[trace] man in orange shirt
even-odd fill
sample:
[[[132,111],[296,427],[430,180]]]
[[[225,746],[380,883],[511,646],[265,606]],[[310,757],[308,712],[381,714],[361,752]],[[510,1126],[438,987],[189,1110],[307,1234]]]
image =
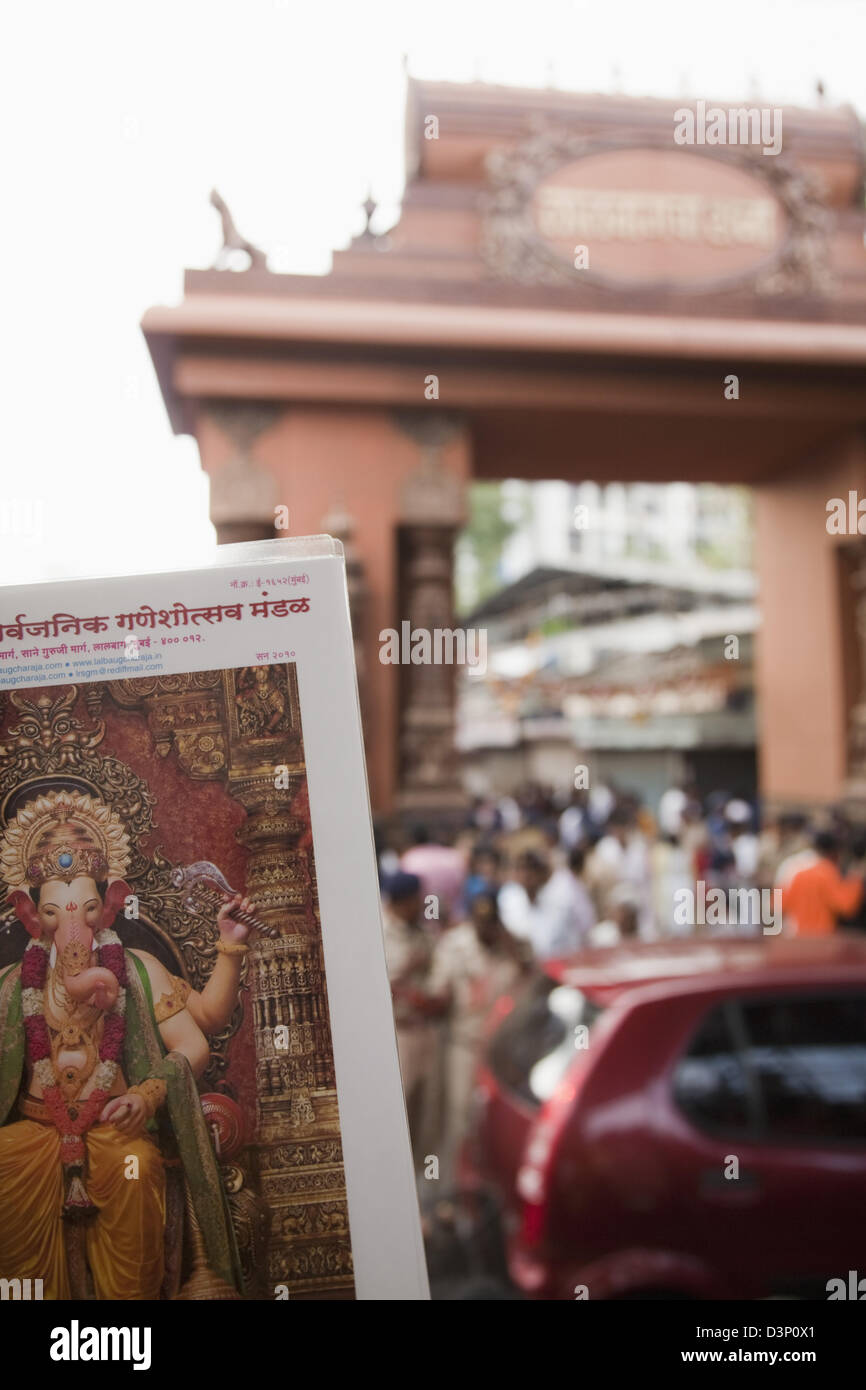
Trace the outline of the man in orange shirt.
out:
[[[796,872],[787,887],[783,889],[783,912],[792,929],[792,934],[799,937],[832,934],[840,917],[850,917],[860,908],[864,893],[863,879],[856,875],[842,876],[839,870],[839,844],[835,836],[822,832],[815,836],[814,844],[817,860]]]

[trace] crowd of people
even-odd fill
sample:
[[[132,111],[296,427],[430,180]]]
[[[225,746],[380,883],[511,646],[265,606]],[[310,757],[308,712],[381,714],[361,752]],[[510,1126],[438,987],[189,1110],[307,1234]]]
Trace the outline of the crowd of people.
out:
[[[458,1146],[469,1125],[474,1080],[485,1027],[498,1001],[512,999],[538,965],[598,948],[723,930],[749,934],[761,931],[760,920],[714,925],[685,918],[676,910],[684,889],[779,890],[786,936],[823,935],[841,925],[866,931],[866,838],[838,811],[824,811],[818,821],[790,813],[760,822],[755,805],[722,789],[701,799],[693,785],[673,786],[663,794],[653,815],[637,796],[604,785],[558,797],[553,789],[532,784],[505,798],[475,800],[461,833],[446,838],[422,827],[381,837],[378,846],[386,956],[392,990],[401,1067],[417,1168],[435,1155],[441,1176],[453,1179]]]

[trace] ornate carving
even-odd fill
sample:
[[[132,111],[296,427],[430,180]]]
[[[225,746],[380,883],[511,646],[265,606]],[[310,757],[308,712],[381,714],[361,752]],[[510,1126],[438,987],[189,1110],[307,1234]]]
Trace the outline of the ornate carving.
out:
[[[490,190],[482,197],[482,255],[492,275],[525,283],[568,284],[577,292],[588,283],[615,291],[617,283],[585,268],[576,276],[573,266],[540,236],[532,220],[532,200],[541,179],[565,165],[596,153],[645,147],[671,149],[670,143],[657,136],[585,137],[556,125],[542,123],[519,146],[491,151],[486,162]],[[822,202],[820,184],[786,155],[764,158],[751,147],[701,147],[701,156],[733,163],[764,182],[785,211],[788,224],[786,239],[767,264],[752,268],[734,280],[693,287],[697,293],[738,286],[762,295],[789,294],[826,294],[832,286],[827,249],[829,215]]]
[[[405,481],[402,491],[402,518],[408,522],[459,526],[465,521],[465,490],[462,480],[442,466],[442,449],[457,436],[462,424],[458,416],[438,411],[433,412],[404,410],[395,412],[395,417],[400,428],[420,445],[421,456],[418,466]]]
[[[188,695],[218,687],[222,676],[221,671],[200,671],[198,672],[146,676],[110,681],[107,687],[116,703],[122,708],[139,708],[143,700],[151,696]]]
[[[260,521],[265,529],[262,538],[267,538],[274,533],[275,509],[279,502],[279,495],[276,481],[264,466],[245,454],[236,454],[227,464],[211,473],[210,506],[211,521],[217,526],[244,521]]]
[[[300,1194],[329,1192],[340,1185],[331,1172],[314,1169],[301,1174],[283,1175],[275,1174],[268,1179],[268,1190],[272,1195],[291,1196]]]
[[[301,753],[300,713],[296,679],[288,677],[286,672],[295,668],[269,666],[228,671],[223,676],[228,714],[229,735],[232,748],[232,764],[239,776],[242,766],[257,774],[267,799],[266,783],[270,790],[270,800],[274,809],[283,800],[286,792],[274,797],[274,766],[296,768],[292,791],[297,790],[304,780]]]
[[[143,700],[147,701],[149,725],[153,734],[157,753],[165,758],[174,747],[182,767],[194,778],[210,779],[221,773],[226,765],[226,749],[224,728],[224,707],[220,688],[221,672],[198,672],[187,676],[149,677],[110,683],[111,693],[120,705],[127,708],[140,706]]]
[[[266,269],[266,256],[260,249],[238,232],[235,222],[226,203],[217,190],[213,189],[210,195],[210,202],[220,215],[223,243],[214,266],[215,270],[228,268],[231,252],[241,251],[249,257],[249,269]]]
[[[346,1203],[341,1201],[328,1201],[284,1209],[280,1221],[281,1233],[288,1236],[328,1234],[332,1232],[348,1233],[348,1211]]]
[[[263,1276],[266,1265],[267,1250],[272,1226],[272,1212],[268,1204],[248,1186],[243,1169],[235,1168],[228,1171],[223,1167],[223,1175],[228,1194],[228,1203],[236,1236],[245,1285],[252,1297],[273,1298],[273,1290],[267,1287]]]
[[[269,1275],[273,1283],[288,1283],[298,1292],[323,1287],[351,1289],[352,1283],[352,1257],[349,1242],[345,1240],[305,1245],[293,1242],[285,1252],[274,1250],[269,1261]]]
[[[43,774],[66,769],[78,769],[89,751],[98,746],[104,734],[104,724],[98,723],[88,731],[72,713],[77,698],[78,688],[71,685],[53,698],[46,692],[33,700],[15,691],[11,692],[11,700],[22,716],[18,723],[9,730],[8,743],[0,748],[0,755],[4,760],[4,775],[17,781],[36,769]]]
[[[394,418],[399,428],[417,443],[423,451],[434,450],[438,452],[452,441],[460,431],[463,421],[459,414],[436,408],[435,410],[421,409],[399,409],[394,411]]]
[[[268,666],[244,667],[235,674],[235,699],[238,727],[241,734],[256,737],[263,737],[286,731],[290,726],[285,674],[281,668]]]
[[[211,778],[225,767],[226,760],[225,749],[221,732],[216,730],[211,732],[177,733],[176,744],[179,760],[192,776],[198,778]]]
[[[267,681],[240,671],[224,673],[229,729],[229,785],[232,796],[247,809],[247,819],[235,834],[248,853],[246,885],[264,920],[280,930],[277,939],[259,939],[252,953],[251,1007],[256,1048],[257,1152],[263,1194],[275,1213],[268,1265],[270,1282],[288,1282],[293,1292],[351,1288],[351,1263],[331,1252],[331,1246],[348,1245],[345,1233],[320,1229],[321,1220],[306,1209],[324,1194],[336,1203],[345,1200],[326,985],[316,910],[315,874],[312,851],[303,841],[308,831],[308,820],[294,809],[296,801],[304,795],[306,783],[295,667],[269,667]],[[296,1136],[311,1141],[298,1146],[307,1178],[319,1174],[321,1182],[285,1186],[285,1141]],[[296,1246],[317,1237],[319,1255],[297,1255]]]
[[[432,663],[401,667],[402,689],[399,747],[400,761],[400,783],[399,804],[405,811],[454,811],[466,802],[459,782],[454,735],[454,709],[455,669],[451,665]],[[436,628],[446,630],[454,627],[452,571],[453,529],[443,526],[404,527],[401,537],[401,612],[406,614],[412,627],[432,632]]]
[[[783,155],[759,162],[753,153],[751,157],[754,167],[763,173],[788,215],[789,232],[784,244],[771,265],[757,272],[752,282],[754,290],[760,295],[793,294],[830,294],[835,285],[828,254],[828,236],[831,224],[831,216],[823,201],[823,189],[819,178],[800,169],[790,157]]]
[[[259,436],[274,425],[283,415],[283,407],[269,402],[250,402],[242,400],[211,401],[206,408],[206,416],[235,446],[241,455],[247,455]]]
[[[351,1292],[352,1268],[341,1146],[338,1137],[327,1139],[304,1140],[293,1143],[278,1143],[261,1153],[263,1191],[276,1212],[275,1225],[280,1234],[272,1246],[269,1274],[274,1283],[289,1282],[293,1295],[311,1293],[324,1282],[335,1291]]]
[[[300,1168],[323,1164],[341,1165],[343,1158],[341,1140],[337,1135],[325,1140],[275,1144],[261,1155],[261,1165],[263,1170],[281,1170],[287,1168]]]
[[[260,525],[262,536],[274,535],[275,508],[281,500],[276,479],[267,467],[253,457],[253,447],[259,436],[276,424],[283,414],[282,407],[268,402],[214,401],[207,406],[206,416],[234,446],[234,453],[222,466],[213,470],[211,476],[210,509],[211,518],[217,527],[235,526],[240,522],[254,522]]]
[[[77,686],[68,686],[57,698],[43,692],[34,700],[12,691],[11,701],[24,717],[8,733],[7,742],[0,750],[0,804],[4,821],[19,801],[33,796],[37,779],[46,778],[59,785],[65,775],[84,785],[118,813],[130,837],[132,850],[127,877],[131,879],[144,873],[149,863],[139,848],[139,841],[151,832],[154,798],[144,782],[119,759],[96,752],[105,734],[104,722],[98,721],[89,729],[72,713],[79,694]]]

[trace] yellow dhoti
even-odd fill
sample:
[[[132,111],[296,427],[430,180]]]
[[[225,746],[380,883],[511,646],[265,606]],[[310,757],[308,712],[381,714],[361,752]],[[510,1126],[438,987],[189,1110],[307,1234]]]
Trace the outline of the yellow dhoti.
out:
[[[128,1139],[109,1125],[97,1125],[87,1133],[87,1192],[99,1212],[86,1226],[86,1255],[98,1300],[150,1300],[159,1298],[164,1269],[165,1175],[160,1153],[149,1138]],[[25,1119],[0,1128],[0,1278],[42,1279],[45,1299],[68,1299],[70,1295],[62,1219],[63,1185],[59,1135],[55,1127]]]

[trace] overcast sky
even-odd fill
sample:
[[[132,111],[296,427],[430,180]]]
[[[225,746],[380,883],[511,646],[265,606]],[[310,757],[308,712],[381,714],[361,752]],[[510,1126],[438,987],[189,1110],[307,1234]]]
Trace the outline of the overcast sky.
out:
[[[65,575],[162,568],[206,557],[214,536],[207,518],[207,486],[193,441],[172,437],[138,323],[147,306],[180,300],[183,266],[210,266],[220,244],[218,219],[207,201],[212,185],[222,190],[243,233],[266,249],[279,270],[319,274],[364,222],[359,208],[369,184],[379,202],[378,230],[396,218],[402,179],[405,53],[412,75],[591,91],[813,105],[819,76],[833,103],[851,102],[866,116],[866,0],[729,0],[723,4],[652,3],[648,0],[534,0],[531,5],[454,0],[369,0],[365,5],[285,0],[51,0],[6,10],[2,75],[4,207],[2,270],[3,379],[0,584]],[[28,517],[42,513],[42,537],[19,533]]]

